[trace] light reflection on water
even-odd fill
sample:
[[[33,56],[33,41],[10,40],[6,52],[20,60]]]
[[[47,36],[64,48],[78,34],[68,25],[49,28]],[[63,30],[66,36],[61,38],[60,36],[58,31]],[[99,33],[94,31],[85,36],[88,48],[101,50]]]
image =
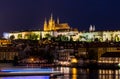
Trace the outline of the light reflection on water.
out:
[[[119,69],[113,70],[115,69],[97,69],[99,70],[87,69],[75,68],[61,67],[63,68],[58,69],[60,68],[55,68],[58,70],[62,70],[60,71],[64,73],[64,76],[61,78],[57,78],[60,79],[120,79],[120,70]]]
[[[0,77],[0,79],[120,79],[120,70],[108,69],[97,69],[99,70],[87,69],[76,68],[64,67],[55,67],[57,68],[53,68],[53,69],[61,72],[65,74],[62,76],[58,76],[54,78],[55,77],[51,77],[51,78],[48,76],[22,76],[8,77]]]
[[[77,68],[72,68],[72,79],[77,79]]]

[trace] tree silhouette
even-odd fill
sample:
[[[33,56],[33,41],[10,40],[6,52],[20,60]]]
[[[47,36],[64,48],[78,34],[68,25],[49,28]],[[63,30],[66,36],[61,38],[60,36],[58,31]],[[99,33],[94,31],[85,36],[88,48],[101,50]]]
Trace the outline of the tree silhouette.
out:
[[[18,39],[22,39],[22,34],[18,34]]]
[[[14,40],[15,38],[14,34],[13,36],[12,34],[10,37],[10,40]]]

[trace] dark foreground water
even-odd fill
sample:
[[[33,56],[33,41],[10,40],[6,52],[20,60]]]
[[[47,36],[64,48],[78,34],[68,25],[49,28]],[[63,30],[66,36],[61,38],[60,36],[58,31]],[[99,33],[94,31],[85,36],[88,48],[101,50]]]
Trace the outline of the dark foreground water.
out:
[[[57,68],[57,70],[61,70],[60,71],[65,73],[63,77],[61,78],[57,78],[60,79],[120,79],[120,71],[118,68],[117,70],[111,69],[95,69],[97,70],[92,69],[88,69],[74,68],[63,67],[61,68]]]
[[[53,77],[47,76],[43,76],[45,75],[41,76],[37,75],[39,76],[12,76],[8,77],[10,76],[6,77],[0,77],[0,79],[120,79],[120,70],[118,69],[119,70],[107,69],[97,69],[99,70],[87,69],[76,68],[62,67],[56,67],[58,68],[53,68],[53,70],[56,70],[61,72],[64,73],[62,76]]]

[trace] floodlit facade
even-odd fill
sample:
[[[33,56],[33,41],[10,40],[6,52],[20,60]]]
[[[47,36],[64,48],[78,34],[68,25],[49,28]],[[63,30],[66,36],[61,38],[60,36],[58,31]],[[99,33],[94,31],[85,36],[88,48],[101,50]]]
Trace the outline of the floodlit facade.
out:
[[[71,37],[73,40],[74,41],[84,41],[88,42],[97,41],[103,42],[110,41],[119,42],[120,40],[120,31],[100,31],[96,32],[98,31],[92,32],[85,32],[71,31],[60,31],[62,32],[58,31],[24,31],[22,32],[15,32],[3,33],[3,37],[7,39],[10,39],[12,35],[13,37],[14,35],[14,39],[26,39],[39,40],[48,36],[48,35],[52,37],[56,37],[60,35],[64,36],[68,38],[68,42],[69,41]]]
[[[11,41],[9,40],[4,39],[0,39],[0,47],[7,47],[8,44],[11,44]]]
[[[41,30],[24,31],[13,32],[9,32],[3,33],[3,37],[7,39],[27,39],[36,40],[40,40],[47,37],[54,37],[63,36],[64,41],[70,41],[72,39],[74,41],[84,41],[89,42],[98,41],[103,42],[110,41],[119,42],[120,40],[120,30],[116,31],[95,31],[95,25],[90,25],[89,31],[87,32],[80,32],[76,29],[72,29],[68,24],[69,23],[61,23],[59,22],[59,18],[57,18],[57,21],[54,20],[52,14],[51,15],[51,16],[49,20],[47,21],[45,18],[43,31]]]
[[[7,47],[0,47],[0,61],[3,60],[8,60],[6,61],[14,60],[14,56],[18,56],[18,52],[15,48]]]
[[[61,23],[59,22],[59,18],[57,18],[57,24],[53,18],[52,13],[51,16],[48,22],[47,21],[45,18],[44,25],[44,31],[48,31],[55,30],[53,31],[60,30],[70,30],[70,25],[69,27],[68,23]]]

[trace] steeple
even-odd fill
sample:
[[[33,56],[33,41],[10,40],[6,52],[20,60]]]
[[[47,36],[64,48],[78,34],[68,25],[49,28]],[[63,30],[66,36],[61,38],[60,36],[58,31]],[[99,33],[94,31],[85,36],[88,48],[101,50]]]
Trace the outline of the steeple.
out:
[[[50,20],[53,21],[53,14],[51,12],[51,15]]]
[[[95,24],[92,29],[94,32],[95,30]]]
[[[95,31],[95,25],[90,25],[89,29],[90,33],[91,31]]]
[[[51,12],[51,17],[50,17],[48,25],[49,29],[50,30],[54,30],[55,26],[55,22],[53,18],[53,14]]]
[[[59,18],[57,18],[57,24],[59,24]]]
[[[89,29],[90,33],[93,29],[92,25],[90,25]]]
[[[44,30],[45,32],[48,28],[47,25],[47,21],[45,17],[44,26]]]
[[[45,23],[47,26],[47,21],[45,17],[44,25]]]

